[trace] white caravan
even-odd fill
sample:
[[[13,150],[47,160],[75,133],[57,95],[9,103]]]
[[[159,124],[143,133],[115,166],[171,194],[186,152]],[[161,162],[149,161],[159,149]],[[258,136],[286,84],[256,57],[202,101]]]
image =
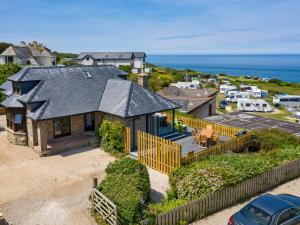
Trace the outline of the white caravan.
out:
[[[220,93],[225,94],[229,91],[236,91],[239,89],[235,86],[227,85],[228,84],[224,84],[220,85]]]
[[[171,83],[170,86],[174,86],[178,88],[185,89],[199,89],[200,87],[200,82],[197,80],[193,80],[190,82],[183,82]]]
[[[239,99],[250,99],[251,94],[248,92],[231,91],[230,91],[228,91],[225,96],[226,96],[226,100],[229,102],[233,102],[234,103],[238,102]]]
[[[239,111],[256,112],[272,112],[273,110],[271,106],[265,101],[261,99],[239,99],[237,105],[237,107]]]

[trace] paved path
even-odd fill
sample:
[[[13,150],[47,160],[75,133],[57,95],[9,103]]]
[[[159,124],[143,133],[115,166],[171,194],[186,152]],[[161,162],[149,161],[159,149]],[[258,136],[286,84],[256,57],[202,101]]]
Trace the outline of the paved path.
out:
[[[250,201],[245,202],[224,210],[214,214],[213,215],[206,218],[193,223],[193,225],[227,225],[229,219],[231,215],[232,215],[239,210],[246,204]],[[282,185],[278,187],[273,190],[269,191],[269,193],[274,194],[286,193],[295,195],[300,196],[300,178],[294,180]]]

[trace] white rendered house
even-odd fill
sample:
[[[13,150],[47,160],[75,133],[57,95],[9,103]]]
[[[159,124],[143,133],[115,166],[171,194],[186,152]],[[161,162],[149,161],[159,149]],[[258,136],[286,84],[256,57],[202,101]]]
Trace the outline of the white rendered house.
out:
[[[145,52],[81,52],[78,57],[77,59],[81,65],[113,65],[118,67],[121,65],[127,66],[131,66],[136,72],[142,72],[143,69],[145,65],[146,56]]]

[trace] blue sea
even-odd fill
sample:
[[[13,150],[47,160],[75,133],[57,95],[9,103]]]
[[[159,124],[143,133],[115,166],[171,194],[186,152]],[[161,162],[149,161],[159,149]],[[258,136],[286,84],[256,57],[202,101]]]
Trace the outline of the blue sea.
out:
[[[156,65],[178,69],[184,69],[188,68],[194,70],[214,74],[224,73],[230,75],[234,75],[238,76],[245,75],[252,75],[267,78],[276,78],[290,82],[296,82],[300,83],[300,55],[147,55],[147,61]]]

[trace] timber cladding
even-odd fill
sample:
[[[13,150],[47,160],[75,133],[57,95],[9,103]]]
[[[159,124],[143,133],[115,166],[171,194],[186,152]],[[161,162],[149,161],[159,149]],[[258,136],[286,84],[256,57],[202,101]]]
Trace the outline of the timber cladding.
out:
[[[187,204],[174,209],[168,212],[157,215],[156,222],[157,225],[175,225],[184,222],[190,223],[205,217],[235,204],[277,186],[300,176],[300,159],[285,164],[279,167],[277,167],[269,171],[251,178],[233,186],[228,187],[223,190],[215,192],[199,200],[192,201]],[[143,221],[143,225],[149,224],[149,219]]]

